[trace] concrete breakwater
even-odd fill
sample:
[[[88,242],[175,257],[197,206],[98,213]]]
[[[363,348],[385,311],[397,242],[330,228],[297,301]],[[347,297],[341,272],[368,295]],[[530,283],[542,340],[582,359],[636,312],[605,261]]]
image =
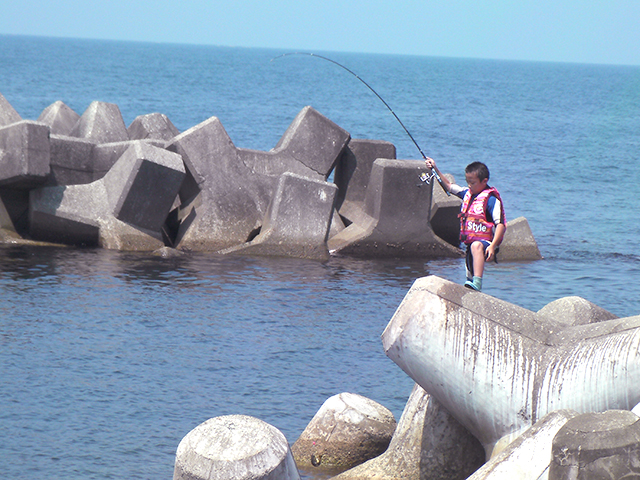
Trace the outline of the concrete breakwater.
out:
[[[454,480],[635,478],[640,475],[640,405],[639,358],[640,316],[620,318],[580,297],[561,298],[534,312],[433,276],[416,280],[381,336],[386,355],[416,382],[398,423],[386,409],[372,400],[346,392],[327,399],[292,447],[275,433],[272,440],[279,438],[281,455],[271,468],[276,470],[290,454],[294,459],[289,475],[296,475],[296,469],[336,476],[335,480],[378,479],[431,479]],[[176,461],[176,472],[183,472],[185,452],[183,447]],[[237,440],[241,446],[253,439],[242,436]],[[209,454],[216,459],[220,454],[215,448]],[[267,471],[255,478],[272,478]],[[193,478],[221,478],[214,475]]]
[[[418,180],[424,166],[422,160],[396,160],[394,144],[381,140],[352,139],[349,133],[310,107],[303,107],[272,151],[260,151],[237,148],[215,116],[181,133],[164,114],[156,113],[140,115],[127,128],[117,105],[94,101],[81,116],[59,100],[45,109],[36,121],[23,119],[0,93],[0,242],[47,242],[69,245],[87,245],[119,250],[148,251],[169,247],[185,251],[203,251],[230,254],[273,255],[323,259],[333,252],[357,256],[420,256],[425,258],[458,257],[461,253],[457,246],[459,200],[445,196],[441,190]],[[542,258],[525,218],[511,221],[502,249],[502,260],[528,260]]]

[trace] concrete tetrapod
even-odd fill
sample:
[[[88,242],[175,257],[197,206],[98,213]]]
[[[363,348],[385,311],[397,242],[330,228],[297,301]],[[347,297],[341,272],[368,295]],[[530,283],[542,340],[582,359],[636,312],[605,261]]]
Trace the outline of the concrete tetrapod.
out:
[[[591,324],[570,326],[506,302],[434,276],[417,279],[407,294],[382,335],[382,341],[386,354],[429,393],[438,399],[453,416],[479,439],[489,456],[498,440],[509,435],[517,436],[549,412],[561,409],[570,409],[580,413],[618,409],[629,410],[640,401],[640,316],[609,320]]]
[[[83,185],[45,187],[30,191],[29,223],[31,236],[35,239],[73,244],[98,245],[108,249],[151,251],[164,246],[161,229],[186,173],[180,156],[159,148],[141,143],[130,146],[104,178],[91,183]]]
[[[274,427],[259,419],[243,415],[229,415],[212,418],[197,426],[182,439],[177,448],[173,480],[299,480],[300,477],[287,441],[283,434]]]
[[[563,480],[582,479],[587,480],[610,479],[640,479],[640,419],[633,412],[618,410],[611,410],[600,413],[586,413],[571,419],[560,429],[553,439],[553,459],[549,471],[549,480]]]
[[[251,240],[255,232],[259,230],[281,175],[288,172],[314,180],[325,181],[350,137],[347,132],[310,107],[305,107],[294,120],[275,148],[267,152],[239,148],[234,145],[218,118],[213,117],[177,136],[168,143],[167,149],[182,155],[187,171],[187,176],[180,190],[181,205],[177,215],[179,224],[175,242],[177,248],[199,251],[217,251],[243,244]]]
[[[309,471],[322,472],[343,471],[377,456],[386,450],[393,435],[396,425],[394,416],[387,408],[368,398],[355,394],[344,392],[326,400],[292,447],[292,452],[298,466]]]
[[[429,223],[432,191],[430,186],[423,187],[418,177],[424,169],[424,162],[415,160],[376,159],[371,170],[369,183],[366,189],[363,212],[359,213],[357,208],[353,213],[352,222],[348,227],[329,239],[328,246],[331,253],[359,256],[398,257],[419,255],[426,258],[443,257],[462,257],[462,251],[436,236]]]
[[[338,475],[334,480],[423,480],[463,480],[483,464],[485,455],[482,445],[430,395],[423,390],[419,385],[415,384],[396,429],[388,449],[381,455]]]

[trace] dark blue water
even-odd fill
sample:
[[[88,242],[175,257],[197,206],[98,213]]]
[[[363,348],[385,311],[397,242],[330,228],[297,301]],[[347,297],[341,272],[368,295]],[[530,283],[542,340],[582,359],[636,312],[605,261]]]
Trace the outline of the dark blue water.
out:
[[[0,248],[0,467],[7,477],[89,479],[126,478],[171,479],[176,445],[189,430],[212,416],[236,413],[254,415],[281,429],[292,444],[327,397],[345,391],[359,393],[386,405],[399,418],[413,383],[384,355],[379,336],[416,277],[433,274],[455,281],[463,280],[463,266],[459,260],[363,260],[336,257],[325,263],[291,259],[239,258],[199,254],[170,260],[144,255],[99,250],[4,248]],[[638,248],[640,125],[640,68],[335,53],[324,53],[358,73],[390,104],[427,154],[437,159],[441,168],[461,179],[465,165],[474,160],[486,161],[506,205],[508,219],[526,216],[545,258],[541,261],[492,265],[486,270],[484,292],[533,310],[563,296],[579,295],[622,317],[640,314],[640,259]],[[297,55],[271,60],[282,51],[0,36],[0,91],[24,119],[36,119],[44,108],[59,99],[81,114],[94,99],[118,104],[127,125],[139,114],[164,112],[182,132],[211,116],[218,116],[238,147],[271,150],[300,109],[309,104],[356,137],[389,140],[397,146],[399,158],[420,158],[419,152],[384,105],[353,76],[321,59]]]

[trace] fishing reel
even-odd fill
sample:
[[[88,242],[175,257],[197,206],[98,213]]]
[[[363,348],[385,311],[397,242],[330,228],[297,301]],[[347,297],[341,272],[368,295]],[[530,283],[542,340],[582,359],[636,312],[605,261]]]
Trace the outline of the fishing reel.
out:
[[[430,185],[431,181],[438,176],[437,175],[434,170],[431,175],[425,172],[423,172],[418,176],[421,182],[426,183],[424,184]],[[418,186],[423,186],[419,184]]]

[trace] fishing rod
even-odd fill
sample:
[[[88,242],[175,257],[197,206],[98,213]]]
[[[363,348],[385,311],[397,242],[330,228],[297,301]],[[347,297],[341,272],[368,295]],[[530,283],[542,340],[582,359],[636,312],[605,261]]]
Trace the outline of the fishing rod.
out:
[[[360,81],[372,92],[373,92],[392,114],[399,123],[410,138],[422,156],[425,161],[427,157],[423,152],[421,148],[413,136],[404,124],[384,99],[364,80],[354,72],[345,66],[327,57],[308,52],[290,52],[272,58],[271,61],[282,57],[294,55],[305,55],[322,59],[332,63],[345,70]],[[425,172],[419,175],[420,180],[428,184],[434,178],[435,178],[449,197],[450,193],[443,183],[442,179],[435,169],[431,169],[431,175],[427,175]]]

